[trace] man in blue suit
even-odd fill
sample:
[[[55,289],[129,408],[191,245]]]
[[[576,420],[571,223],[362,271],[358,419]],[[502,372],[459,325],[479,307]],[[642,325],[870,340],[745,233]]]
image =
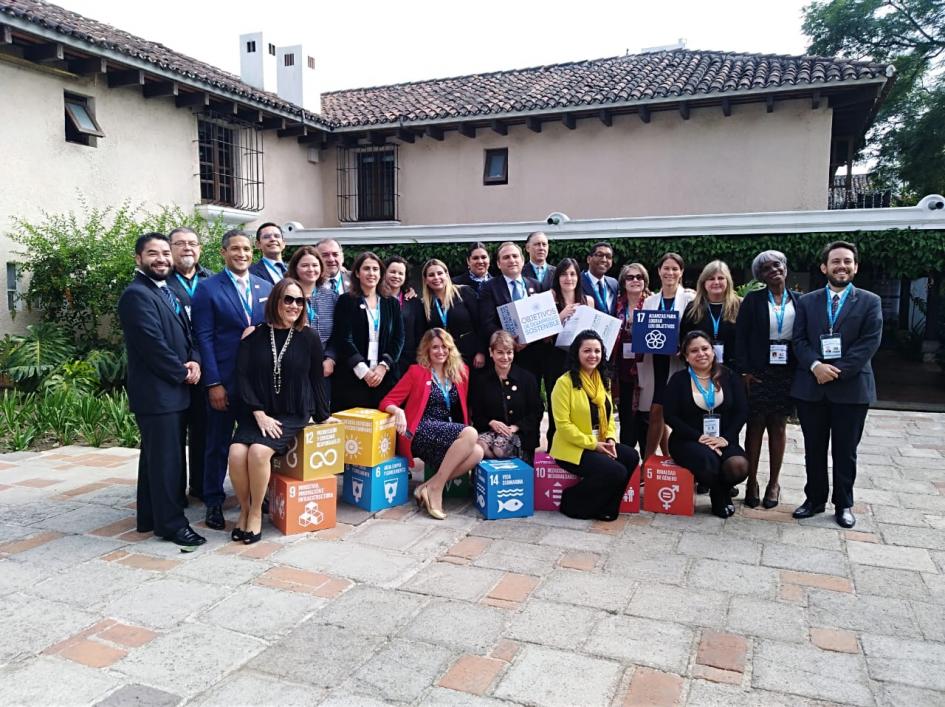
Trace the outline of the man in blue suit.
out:
[[[253,264],[249,268],[249,272],[273,285],[277,283],[286,275],[287,267],[281,258],[286,246],[281,229],[276,223],[268,222],[260,225],[256,232],[256,247],[261,252],[262,256],[258,262]]]
[[[148,233],[138,238],[135,248],[136,274],[119,299],[118,312],[127,352],[127,387],[130,409],[135,415],[141,437],[137,486],[137,531],[154,533],[181,546],[198,546],[206,540],[192,530],[185,515],[181,484],[184,467],[184,440],[185,418],[191,399],[191,387],[199,382],[201,375],[200,358],[195,349],[181,303],[165,281],[172,270],[171,247],[166,237],[158,233]]]
[[[837,524],[845,528],[854,527],[855,519],[852,511],[857,452],[870,402],[876,401],[875,382],[870,361],[880,346],[883,324],[880,298],[876,294],[855,288],[852,282],[858,270],[858,253],[855,244],[838,241],[826,246],[822,253],[821,271],[827,276],[828,286],[805,294],[798,302],[793,330],[793,344],[798,363],[791,392],[795,399],[804,438],[807,481],[805,488],[806,500],[793,512],[794,518],[806,518],[824,512],[828,494],[827,453],[829,444],[832,451],[833,473],[833,501]]]
[[[583,292],[594,299],[596,309],[611,316],[615,315],[618,292],[618,283],[616,279],[607,275],[613,264],[614,255],[612,246],[605,242],[598,242],[592,246],[587,257],[588,268],[582,275],[581,279]]]
[[[251,239],[244,231],[232,230],[224,234],[222,241],[223,271],[202,283],[193,296],[191,313],[194,333],[204,367],[203,382],[208,394],[208,411],[203,498],[206,505],[206,523],[211,529],[225,529],[222,506],[225,496],[223,486],[226,475],[228,452],[239,402],[236,380],[236,360],[240,340],[246,332],[264,321],[265,304],[273,286],[269,282],[249,273],[253,252]]]

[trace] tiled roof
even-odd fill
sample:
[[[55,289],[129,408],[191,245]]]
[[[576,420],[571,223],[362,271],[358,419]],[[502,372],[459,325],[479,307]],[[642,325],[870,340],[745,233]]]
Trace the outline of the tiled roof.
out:
[[[321,96],[323,115],[337,127],[467,117],[474,119],[497,114],[537,111],[558,111],[574,108],[654,99],[700,97],[721,94],[737,97],[740,92],[761,89],[788,89],[886,77],[886,64],[821,57],[740,54],[679,49],[499,72],[326,93]]]

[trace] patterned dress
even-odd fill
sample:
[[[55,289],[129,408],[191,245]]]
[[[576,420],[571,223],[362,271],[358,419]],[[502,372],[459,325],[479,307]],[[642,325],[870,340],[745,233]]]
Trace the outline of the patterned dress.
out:
[[[412,453],[424,462],[425,469],[438,470],[448,449],[456,440],[466,425],[461,422],[452,422],[451,409],[455,411],[461,410],[456,385],[450,388],[448,405],[438,385],[431,385],[430,395],[422,418],[416,430],[411,445]]]

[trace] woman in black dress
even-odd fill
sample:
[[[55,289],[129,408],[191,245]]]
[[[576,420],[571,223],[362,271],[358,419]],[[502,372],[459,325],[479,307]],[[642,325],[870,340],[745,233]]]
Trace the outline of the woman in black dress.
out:
[[[385,273],[385,266],[378,256],[371,252],[365,252],[358,256],[352,267],[350,289],[339,297],[336,307],[334,341],[338,358],[334,377],[332,395],[332,411],[339,411],[356,407],[377,408],[380,401],[395,384],[399,374],[398,365],[404,342],[403,319],[399,303],[395,298],[383,296],[378,289]]]
[[[471,286],[455,284],[451,279],[446,264],[439,259],[430,259],[423,265],[421,273],[421,297],[409,304],[413,310],[410,315],[416,323],[417,342],[426,330],[436,327],[446,329],[451,335],[465,364],[472,369],[482,369],[486,361],[484,348],[479,329],[480,322],[478,297]]]
[[[748,476],[748,461],[744,451],[738,444],[739,434],[748,417],[748,406],[742,382],[736,375],[716,361],[712,340],[706,332],[692,331],[680,343],[680,357],[688,367],[672,376],[664,389],[663,410],[665,421],[672,429],[669,441],[669,451],[674,461],[691,471],[697,482],[709,488],[713,514],[728,519],[734,512],[730,490]]]
[[[736,371],[736,320],[741,301],[734,289],[734,284],[729,267],[722,260],[714,260],[704,267],[698,279],[695,296],[685,309],[680,328],[680,340],[692,331],[701,331],[711,334],[717,362]]]
[[[398,364],[398,380],[416,360],[416,345],[423,330],[418,330],[421,324],[416,321],[416,310],[412,305],[417,295],[408,284],[409,270],[409,264],[403,257],[395,255],[388,258],[385,264],[385,274],[379,289],[382,295],[396,299],[399,303],[404,325],[404,345]]]
[[[231,481],[240,504],[240,517],[231,535],[233,540],[251,544],[261,540],[262,505],[269,482],[271,457],[285,453],[295,435],[313,419],[320,422],[330,419],[323,388],[323,349],[316,330],[307,326],[306,299],[299,283],[291,278],[284,278],[272,289],[265,311],[266,321],[244,337],[240,344],[237,361],[238,386],[243,405],[229,451],[228,463]]]
[[[485,369],[471,389],[469,405],[475,427],[479,432],[478,444],[483,448],[484,458],[500,458],[519,457],[531,465],[539,442],[539,426],[544,411],[537,382],[531,373],[513,364],[515,339],[505,330],[497,330],[491,337],[489,351],[493,365]]]

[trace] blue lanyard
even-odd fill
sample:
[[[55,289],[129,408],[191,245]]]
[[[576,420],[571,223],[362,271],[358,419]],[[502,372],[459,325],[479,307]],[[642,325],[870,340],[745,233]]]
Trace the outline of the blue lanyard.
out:
[[[318,318],[318,307],[315,293],[313,292],[306,305],[309,324],[311,326],[316,326]]]
[[[432,377],[434,382],[440,391],[444,399],[448,411],[451,405],[450,400],[450,396],[451,386],[448,381],[446,382],[441,382],[438,377],[435,371],[431,370]]]
[[[235,275],[226,268],[226,272],[237,289],[241,303],[246,314],[248,322],[252,323],[253,308],[250,303],[251,293],[249,282],[247,279],[247,285],[244,292],[242,292],[238,281]]]
[[[710,380],[709,386],[708,390],[704,388],[693,370],[689,368],[690,377],[705,401],[707,407],[710,412],[715,408],[715,396],[716,392],[714,383]]]
[[[343,280],[342,275],[339,271],[339,273],[333,281],[335,291],[340,295],[344,293],[343,290]]]
[[[782,294],[781,303],[780,308],[776,303],[770,290],[768,290],[768,299],[774,310],[777,323],[777,329],[779,340],[781,335],[783,326],[787,302],[788,302],[788,295],[786,289]],[[828,302],[828,310],[829,308],[829,300]]]
[[[540,283],[543,279],[544,273],[546,269],[547,265],[538,266],[532,263],[532,267],[535,273],[537,279]]]
[[[377,298],[377,302],[374,315],[372,314],[370,309],[367,304],[366,299],[362,296],[361,300],[365,307],[365,309],[372,322],[375,333],[379,332],[380,318],[380,295],[375,295]]]
[[[448,327],[448,309],[444,310],[441,305],[439,298],[434,298],[434,303],[438,314],[444,327]]]
[[[830,333],[833,334],[834,327],[847,298],[852,290],[852,283],[847,285],[840,297],[837,309],[835,313],[832,312],[831,303],[833,293],[827,285],[825,289],[827,294],[826,301],[827,315],[830,328]]]
[[[712,322],[713,328],[713,335],[714,339],[718,339],[719,331],[720,324],[722,319],[722,313],[720,313],[718,318],[716,318],[712,310],[711,303],[707,303],[708,308],[709,316]]]
[[[277,282],[283,279],[283,275],[281,271],[273,265],[272,265],[270,260],[266,258],[261,258],[264,265],[273,277],[274,282]]]
[[[190,298],[193,298],[196,289],[199,282],[199,274],[195,274],[192,283],[192,285],[188,285],[186,279],[182,277],[179,273],[175,273],[175,275],[178,280],[183,287]]]
[[[598,290],[591,279],[589,274],[585,271],[584,276],[594,299],[598,306],[599,310],[605,313],[609,311],[607,305],[606,300],[602,301]]]
[[[675,296],[668,301],[674,304],[667,306],[667,301],[665,297],[661,295],[660,307],[660,311],[674,311]]]

